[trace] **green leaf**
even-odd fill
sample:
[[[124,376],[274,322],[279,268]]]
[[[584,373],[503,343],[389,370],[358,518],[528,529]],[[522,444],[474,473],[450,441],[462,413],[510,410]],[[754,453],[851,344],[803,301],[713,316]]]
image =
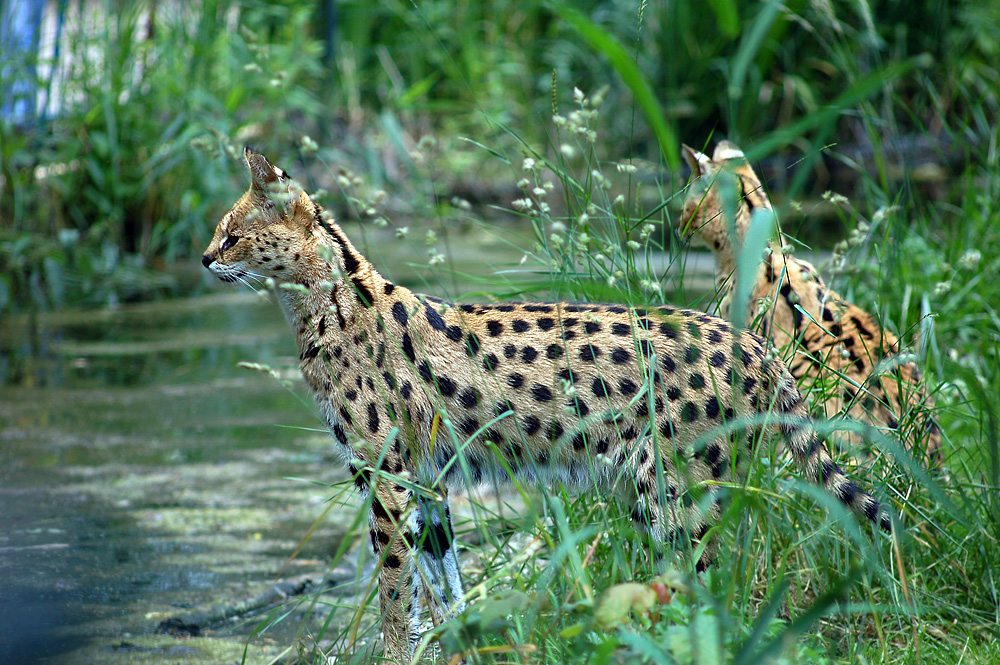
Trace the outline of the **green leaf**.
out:
[[[770,0],[756,17],[744,37],[734,57],[728,89],[729,99],[737,99],[742,96],[744,79],[749,68],[761,46],[782,5],[778,0]]]
[[[606,56],[617,73],[632,92],[636,102],[649,123],[657,139],[663,157],[671,170],[680,170],[679,144],[674,133],[665,120],[657,98],[631,56],[619,42],[581,13],[565,5],[556,3],[553,7],[556,13],[564,20],[595,49]]]
[[[708,4],[714,13],[718,22],[719,30],[728,38],[734,38],[739,34],[740,30],[738,13],[735,0],[708,0]]]
[[[792,142],[799,137],[812,130],[834,120],[845,109],[853,107],[856,103],[876,93],[893,81],[902,77],[914,69],[927,66],[930,61],[929,56],[919,56],[899,62],[893,63],[872,72],[858,80],[826,107],[821,108],[786,127],[772,132],[754,145],[746,154],[747,159],[752,161]]]
[[[564,639],[572,639],[578,636],[582,632],[583,628],[583,623],[577,623],[560,631],[559,635]]]

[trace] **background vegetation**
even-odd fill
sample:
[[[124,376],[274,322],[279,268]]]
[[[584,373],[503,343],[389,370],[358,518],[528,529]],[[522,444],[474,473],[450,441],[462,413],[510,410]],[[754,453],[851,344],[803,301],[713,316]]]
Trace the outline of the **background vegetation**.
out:
[[[203,288],[196,264],[218,217],[246,184],[235,152],[252,142],[304,182],[357,231],[428,248],[430,288],[453,292],[447,248],[432,238],[472,229],[509,229],[529,258],[530,287],[497,276],[481,282],[479,297],[529,294],[639,302],[665,298],[711,308],[711,296],[684,291],[684,250],[671,231],[686,177],[677,160],[679,140],[701,147],[727,137],[747,147],[780,202],[783,229],[799,241],[826,248],[855,231],[850,245],[837,247],[829,274],[841,293],[878,312],[924,357],[945,435],[945,469],[931,480],[891,453],[863,472],[902,509],[908,529],[892,547],[845,520],[830,520],[804,488],[789,485],[780,465],[760,462],[745,488],[732,488],[720,566],[700,585],[682,568],[658,580],[641,541],[612,507],[558,494],[526,498],[530,509],[517,519],[483,511],[477,523],[480,579],[496,592],[439,634],[444,647],[471,650],[473,661],[753,663],[766,656],[782,662],[996,662],[1000,547],[1000,352],[1000,211],[1000,138],[1000,5],[980,2],[763,2],[653,3],[393,2],[202,2],[181,4],[158,2],[49,3],[60,32],[58,60],[51,51],[4,52],[0,87],[9,101],[14,81],[35,77],[45,100],[32,115],[0,121],[0,313],[190,293]],[[830,188],[847,197],[846,202],[819,196]]]

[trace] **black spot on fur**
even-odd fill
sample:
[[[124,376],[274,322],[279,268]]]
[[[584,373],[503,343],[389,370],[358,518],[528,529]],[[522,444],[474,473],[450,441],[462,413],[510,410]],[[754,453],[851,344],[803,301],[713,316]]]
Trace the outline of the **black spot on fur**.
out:
[[[443,375],[438,378],[438,387],[441,394],[446,397],[454,395],[457,389],[455,382],[446,376]]]
[[[509,359],[514,357],[517,353],[517,347],[512,344],[506,344],[503,350],[504,356]]]
[[[420,543],[422,550],[440,560],[452,548],[452,542],[447,528],[443,522],[431,523],[422,525],[420,539]]]
[[[521,359],[523,363],[528,364],[532,363],[537,358],[538,354],[537,350],[533,346],[526,345],[521,352]]]
[[[661,363],[664,369],[669,373],[673,373],[676,369],[676,365],[674,360],[670,355],[664,354]]]
[[[540,419],[533,415],[529,415],[523,419],[523,429],[527,435],[534,435],[540,429],[541,425]]]
[[[552,397],[551,390],[547,387],[537,383],[534,383],[531,389],[531,394],[535,401],[542,402],[542,403],[551,401]]]
[[[354,287],[357,300],[363,307],[373,307],[374,299],[373,293],[363,279],[359,277],[352,277],[352,283]]]
[[[537,320],[536,324],[539,329],[545,331],[552,329],[554,326],[554,320],[549,317],[542,317]]]
[[[689,384],[692,389],[698,390],[702,389],[705,385],[705,381],[703,375],[699,373],[693,373],[689,378]]]
[[[669,339],[676,339],[678,331],[677,325],[671,322],[662,322],[659,327],[660,334]]]
[[[700,349],[693,345],[691,345],[686,348],[685,353],[685,361],[690,364],[696,362],[700,358],[701,354]]]
[[[591,321],[589,322],[585,322],[585,332],[588,334],[592,334],[596,333],[601,330],[600,324],[596,322]]]
[[[672,385],[667,388],[666,393],[667,398],[671,401],[675,401],[679,399],[682,395],[682,391],[676,386]]]
[[[334,424],[331,430],[337,441],[343,445],[347,445],[348,441],[347,437],[342,427],[338,424]]]
[[[821,466],[821,480],[824,486],[834,472],[840,469],[836,465],[831,459],[825,459]]]
[[[527,331],[530,327],[528,322],[520,319],[516,319],[511,323],[511,327],[514,332],[518,333],[522,333]]]
[[[469,332],[467,338],[466,351],[470,357],[475,357],[478,353],[481,347],[480,341],[479,340],[475,333]]]
[[[477,419],[471,417],[464,419],[460,425],[461,431],[467,436],[472,436],[479,428],[479,423]]]
[[[406,327],[408,323],[408,315],[405,307],[401,301],[395,301],[392,307],[392,314],[394,319],[398,322],[400,326]]]
[[[473,387],[467,387],[460,392],[458,398],[460,404],[467,409],[472,409],[479,403],[479,395],[477,390]]]
[[[596,377],[593,381],[591,388],[594,395],[598,397],[608,397],[613,393],[611,388],[604,379],[600,377]]]
[[[343,421],[349,426],[353,426],[353,420],[351,415],[342,405],[339,409],[339,413]]]
[[[602,352],[600,348],[592,344],[587,344],[580,348],[580,357],[582,361],[593,362],[600,356]]]
[[[563,355],[564,351],[563,347],[561,345],[553,343],[546,347],[546,357],[553,360],[559,358]]]
[[[374,403],[370,403],[367,408],[368,422],[368,429],[373,434],[377,433],[380,423],[376,405]]]
[[[711,396],[706,400],[705,409],[706,417],[715,419],[719,414],[720,408],[718,400],[715,396]]]
[[[412,340],[408,332],[404,332],[402,339],[402,350],[410,362],[415,364],[416,361],[414,349],[412,344]]]
[[[489,336],[494,337],[500,336],[503,332],[503,325],[500,321],[494,320],[489,320],[486,324]]]
[[[524,377],[519,373],[514,372],[508,376],[507,382],[509,386],[516,389],[521,387],[524,382]]]
[[[422,380],[430,384],[433,380],[433,374],[430,367],[429,363],[426,361],[422,361],[418,368],[418,372]]]
[[[443,318],[430,304],[425,303],[425,315],[432,328],[441,332],[447,332],[447,327]]]
[[[611,356],[612,362],[617,365],[622,365],[628,363],[631,359],[631,353],[627,350],[621,347],[617,347],[613,349]]]
[[[629,396],[637,393],[638,387],[635,382],[628,378],[623,378],[619,380],[618,386],[619,390],[624,396]]]
[[[589,408],[585,402],[578,397],[574,396],[567,403],[568,406],[575,409],[579,416],[583,417],[587,416],[589,412]]]
[[[724,366],[726,362],[726,357],[724,353],[720,351],[716,351],[711,355],[710,362],[711,366],[716,368],[720,368]]]
[[[577,374],[568,368],[564,368],[559,371],[557,375],[560,379],[574,384],[577,380]]]
[[[631,329],[629,325],[622,323],[613,323],[611,326],[611,334],[619,336],[631,336]]]
[[[682,419],[686,422],[693,422],[697,420],[699,415],[699,408],[692,402],[686,402],[682,410]]]
[[[874,339],[874,335],[872,331],[868,329],[864,322],[856,316],[852,316],[851,319],[852,322],[858,331],[860,335],[868,339]]]
[[[491,353],[485,356],[482,362],[484,370],[490,372],[494,372],[499,365],[499,360],[495,354]]]

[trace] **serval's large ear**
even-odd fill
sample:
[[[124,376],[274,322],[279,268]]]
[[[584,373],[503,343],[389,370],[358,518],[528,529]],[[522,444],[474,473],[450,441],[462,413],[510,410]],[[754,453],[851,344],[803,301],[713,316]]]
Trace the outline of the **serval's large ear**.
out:
[[[716,146],[712,160],[718,162],[733,160],[746,160],[745,154],[738,146],[731,142],[725,140],[719,142]]]
[[[713,161],[719,164],[731,172],[739,176],[745,197],[753,207],[771,209],[772,205],[762,182],[750,164],[742,150],[732,142],[726,141],[720,141],[717,145],[713,155]]]
[[[708,174],[712,165],[711,160],[707,155],[690,147],[682,143],[682,154],[692,171],[692,177],[704,176]]]
[[[275,184],[283,181],[287,178],[287,174],[279,168],[274,166],[261,154],[253,150],[250,146],[245,146],[244,154],[248,168],[251,174],[251,185],[252,189],[267,193],[277,190]]]

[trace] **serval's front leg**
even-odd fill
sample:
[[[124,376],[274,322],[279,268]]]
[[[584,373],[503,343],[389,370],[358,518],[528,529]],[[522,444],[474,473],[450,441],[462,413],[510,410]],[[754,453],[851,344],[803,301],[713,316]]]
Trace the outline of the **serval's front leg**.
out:
[[[418,502],[418,511],[415,517],[416,547],[422,580],[435,624],[445,621],[464,610],[463,591],[457,555],[454,545],[454,535],[449,504],[446,491],[441,487],[439,500],[421,498]]]
[[[415,539],[405,514],[411,498],[411,492],[400,485],[383,480],[378,483],[372,502],[370,517],[371,539],[375,553],[379,560],[379,593],[385,654],[391,661],[403,664],[410,662],[414,648],[420,636],[419,625],[418,579],[415,573],[415,559],[413,549]]]

